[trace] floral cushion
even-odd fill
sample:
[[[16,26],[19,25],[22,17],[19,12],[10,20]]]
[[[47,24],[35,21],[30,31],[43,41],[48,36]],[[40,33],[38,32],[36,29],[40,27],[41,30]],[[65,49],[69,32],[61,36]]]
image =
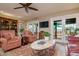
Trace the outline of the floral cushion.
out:
[[[10,40],[14,38],[15,34],[13,32],[7,31],[5,31],[1,33],[2,37],[8,39],[6,40]]]
[[[2,37],[7,39],[8,40],[12,39],[11,38],[9,33],[6,33],[2,34]]]

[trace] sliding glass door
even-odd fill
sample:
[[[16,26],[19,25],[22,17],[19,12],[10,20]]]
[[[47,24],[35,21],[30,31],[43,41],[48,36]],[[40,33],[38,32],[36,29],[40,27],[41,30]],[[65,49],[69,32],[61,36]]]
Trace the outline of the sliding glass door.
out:
[[[53,29],[52,27],[53,34],[52,32],[53,37],[51,38],[58,39],[64,39],[69,36],[74,35],[75,35],[79,32],[79,28],[76,28],[79,26],[76,26],[76,18],[68,18],[70,19],[57,20],[53,21]]]
[[[62,37],[62,21],[60,20],[56,20],[58,21],[54,21],[53,25],[54,29],[54,39],[61,39]]]

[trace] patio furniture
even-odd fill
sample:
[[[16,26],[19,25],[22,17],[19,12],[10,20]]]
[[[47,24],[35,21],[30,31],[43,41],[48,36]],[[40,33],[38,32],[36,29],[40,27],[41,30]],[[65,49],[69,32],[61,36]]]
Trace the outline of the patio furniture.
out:
[[[79,37],[69,36],[68,39],[68,56],[79,56]]]
[[[55,40],[48,40],[50,41],[43,39],[42,40],[38,40],[32,43],[31,46],[31,47],[33,51],[33,55],[40,56],[53,56],[55,52]]]
[[[21,46],[21,39],[17,36],[15,36],[15,31],[11,30],[3,30],[0,32],[1,36],[0,41],[2,44],[1,45],[3,46],[1,46],[4,51],[7,51],[14,48]]]

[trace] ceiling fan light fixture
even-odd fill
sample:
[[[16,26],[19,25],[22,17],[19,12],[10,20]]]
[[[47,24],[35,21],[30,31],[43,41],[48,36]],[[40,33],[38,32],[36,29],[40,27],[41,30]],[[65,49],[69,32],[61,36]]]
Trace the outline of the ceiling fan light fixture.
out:
[[[37,11],[39,10],[33,7],[31,7],[29,6],[33,3],[18,3],[23,6],[14,8],[15,9],[25,8],[25,10],[28,14],[28,9],[35,10],[33,11]]]

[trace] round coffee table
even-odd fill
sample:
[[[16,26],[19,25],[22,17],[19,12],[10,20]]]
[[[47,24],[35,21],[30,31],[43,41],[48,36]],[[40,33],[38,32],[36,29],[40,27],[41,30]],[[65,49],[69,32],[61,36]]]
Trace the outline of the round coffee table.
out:
[[[50,49],[54,49],[55,41],[56,40],[49,40],[41,39],[43,40],[38,40],[34,42],[31,44],[31,48],[33,49],[33,54],[35,55],[44,56],[47,55],[51,55],[48,53],[50,50]],[[53,51],[54,50],[52,50],[52,51]],[[36,54],[36,52],[37,52],[37,53]]]

